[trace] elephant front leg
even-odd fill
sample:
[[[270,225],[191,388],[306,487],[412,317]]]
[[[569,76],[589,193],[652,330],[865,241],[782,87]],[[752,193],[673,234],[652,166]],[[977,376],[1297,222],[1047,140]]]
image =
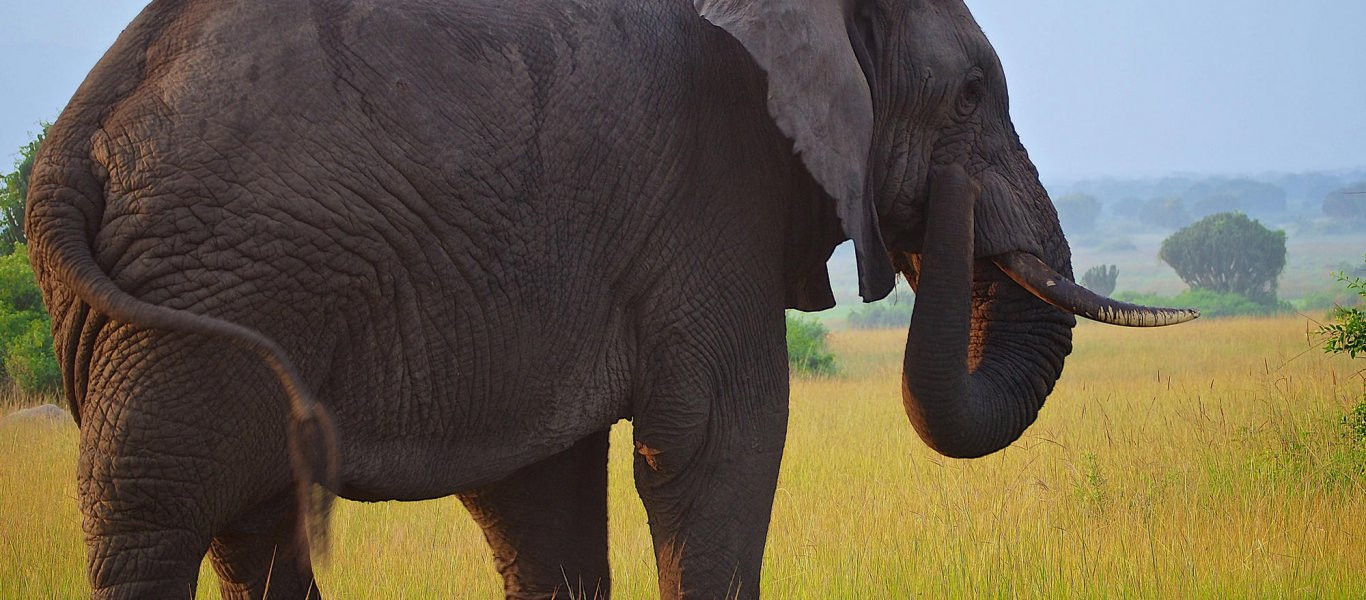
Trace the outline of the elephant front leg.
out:
[[[753,381],[724,387],[732,391],[715,396],[701,390],[718,388],[708,385],[691,388],[696,393],[658,396],[635,418],[635,476],[637,489],[647,511],[655,549],[661,599],[719,599],[756,598],[759,594],[761,564],[783,449],[787,420],[786,381]]]
[[[520,600],[560,598],[607,599],[611,593],[607,551],[607,453],[609,432],[605,430],[581,440],[568,450],[520,470],[503,480],[461,495],[461,499],[482,528],[494,554],[496,565],[504,578],[506,598]]]

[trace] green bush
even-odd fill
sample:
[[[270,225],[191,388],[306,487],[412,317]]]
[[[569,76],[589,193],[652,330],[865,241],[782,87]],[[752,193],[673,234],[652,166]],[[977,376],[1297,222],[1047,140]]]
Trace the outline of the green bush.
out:
[[[1325,337],[1325,351],[1329,353],[1345,353],[1354,359],[1360,354],[1366,354],[1366,308],[1359,305],[1351,307],[1338,306],[1333,311],[1331,317],[1333,322],[1324,325],[1317,331]],[[1366,301],[1366,278],[1349,276],[1340,272],[1337,276],[1338,281],[1345,284],[1349,291],[1357,293],[1362,299]]]
[[[1334,310],[1331,322],[1320,327],[1318,333],[1325,336],[1325,352],[1332,354],[1347,354],[1354,359],[1361,355],[1366,355],[1366,278],[1349,276],[1345,273],[1336,273],[1337,281],[1346,284],[1347,291],[1356,293],[1362,300],[1355,306],[1349,307],[1339,306]],[[1362,400],[1340,420],[1345,436],[1358,444],[1366,445],[1366,382],[1364,382]]]
[[[44,309],[28,258],[26,245],[16,244],[13,252],[0,258],[0,363],[3,367],[3,376],[26,392],[39,393],[54,391],[61,386],[60,373],[53,353],[50,318]]]
[[[786,339],[790,368],[793,373],[816,375],[832,375],[837,372],[834,357],[829,351],[827,341],[828,329],[816,318],[788,312],[786,318]]]
[[[55,392],[61,385],[61,377],[52,346],[51,325],[46,315],[41,318],[32,320],[27,323],[27,327],[20,335],[7,340],[3,361],[6,376],[22,390],[33,393]]]
[[[866,304],[850,313],[847,320],[850,327],[857,329],[881,329],[892,328],[903,329],[909,326],[913,308],[913,302],[884,302]]]
[[[1153,306],[1189,307],[1199,309],[1202,317],[1211,318],[1241,316],[1264,316],[1294,310],[1290,303],[1262,304],[1235,293],[1221,293],[1198,289],[1185,291],[1175,296],[1166,296],[1149,293],[1123,292],[1116,294],[1115,298],[1125,302]]]

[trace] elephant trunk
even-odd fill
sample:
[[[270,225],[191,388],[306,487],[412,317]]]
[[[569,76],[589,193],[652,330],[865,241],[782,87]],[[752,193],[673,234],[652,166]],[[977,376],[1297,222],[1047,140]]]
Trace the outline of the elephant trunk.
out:
[[[923,254],[911,259],[918,291],[903,364],[903,400],[908,416],[921,438],[935,450],[949,457],[968,458],[987,455],[1014,442],[1033,421],[1062,370],[1064,359],[1071,349],[1071,331],[1076,318],[1016,284],[990,260],[974,258],[973,206],[980,190],[957,165],[942,169],[932,177]]]
[[[1034,420],[1062,371],[1065,357],[1070,353],[1074,314],[1116,325],[1149,327],[1174,324],[1197,318],[1199,311],[1139,306],[1117,302],[1085,290],[1032,254],[1016,250],[987,258],[974,257],[974,207],[981,191],[958,164],[939,169],[931,176],[923,251],[900,262],[918,291],[903,363],[903,401],[909,418],[923,441],[947,457],[972,458],[995,452],[1015,441]],[[1054,230],[1044,237],[1064,246],[1048,248],[1064,271],[1070,271],[1061,230]]]

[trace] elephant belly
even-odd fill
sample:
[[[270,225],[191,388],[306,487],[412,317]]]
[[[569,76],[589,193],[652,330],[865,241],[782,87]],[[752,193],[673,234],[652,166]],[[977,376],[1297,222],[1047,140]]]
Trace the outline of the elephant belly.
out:
[[[463,330],[462,334],[425,341],[416,353],[413,342],[371,346],[378,348],[404,348],[405,359],[399,363],[405,376],[390,379],[390,389],[364,392],[377,387],[358,380],[368,369],[344,365],[331,386],[339,391],[335,408],[342,445],[342,496],[358,500],[421,499],[445,496],[497,480],[521,468],[565,450],[587,435],[606,429],[629,413],[633,346],[620,322],[587,319],[580,315],[578,326],[542,327],[543,320],[515,321],[512,316],[502,317],[502,331]],[[383,353],[374,360],[394,359],[393,353]],[[371,377],[370,382],[386,380],[382,377]]]

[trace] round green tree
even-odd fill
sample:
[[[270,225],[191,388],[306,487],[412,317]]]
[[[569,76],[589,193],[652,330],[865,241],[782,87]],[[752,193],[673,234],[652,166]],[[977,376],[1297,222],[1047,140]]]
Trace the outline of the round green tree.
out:
[[[1286,257],[1285,232],[1271,230],[1241,213],[1233,212],[1210,215],[1176,232],[1162,243],[1159,255],[1193,289],[1207,290],[1223,294],[1234,293],[1267,306],[1276,302],[1277,280],[1285,265]]]

